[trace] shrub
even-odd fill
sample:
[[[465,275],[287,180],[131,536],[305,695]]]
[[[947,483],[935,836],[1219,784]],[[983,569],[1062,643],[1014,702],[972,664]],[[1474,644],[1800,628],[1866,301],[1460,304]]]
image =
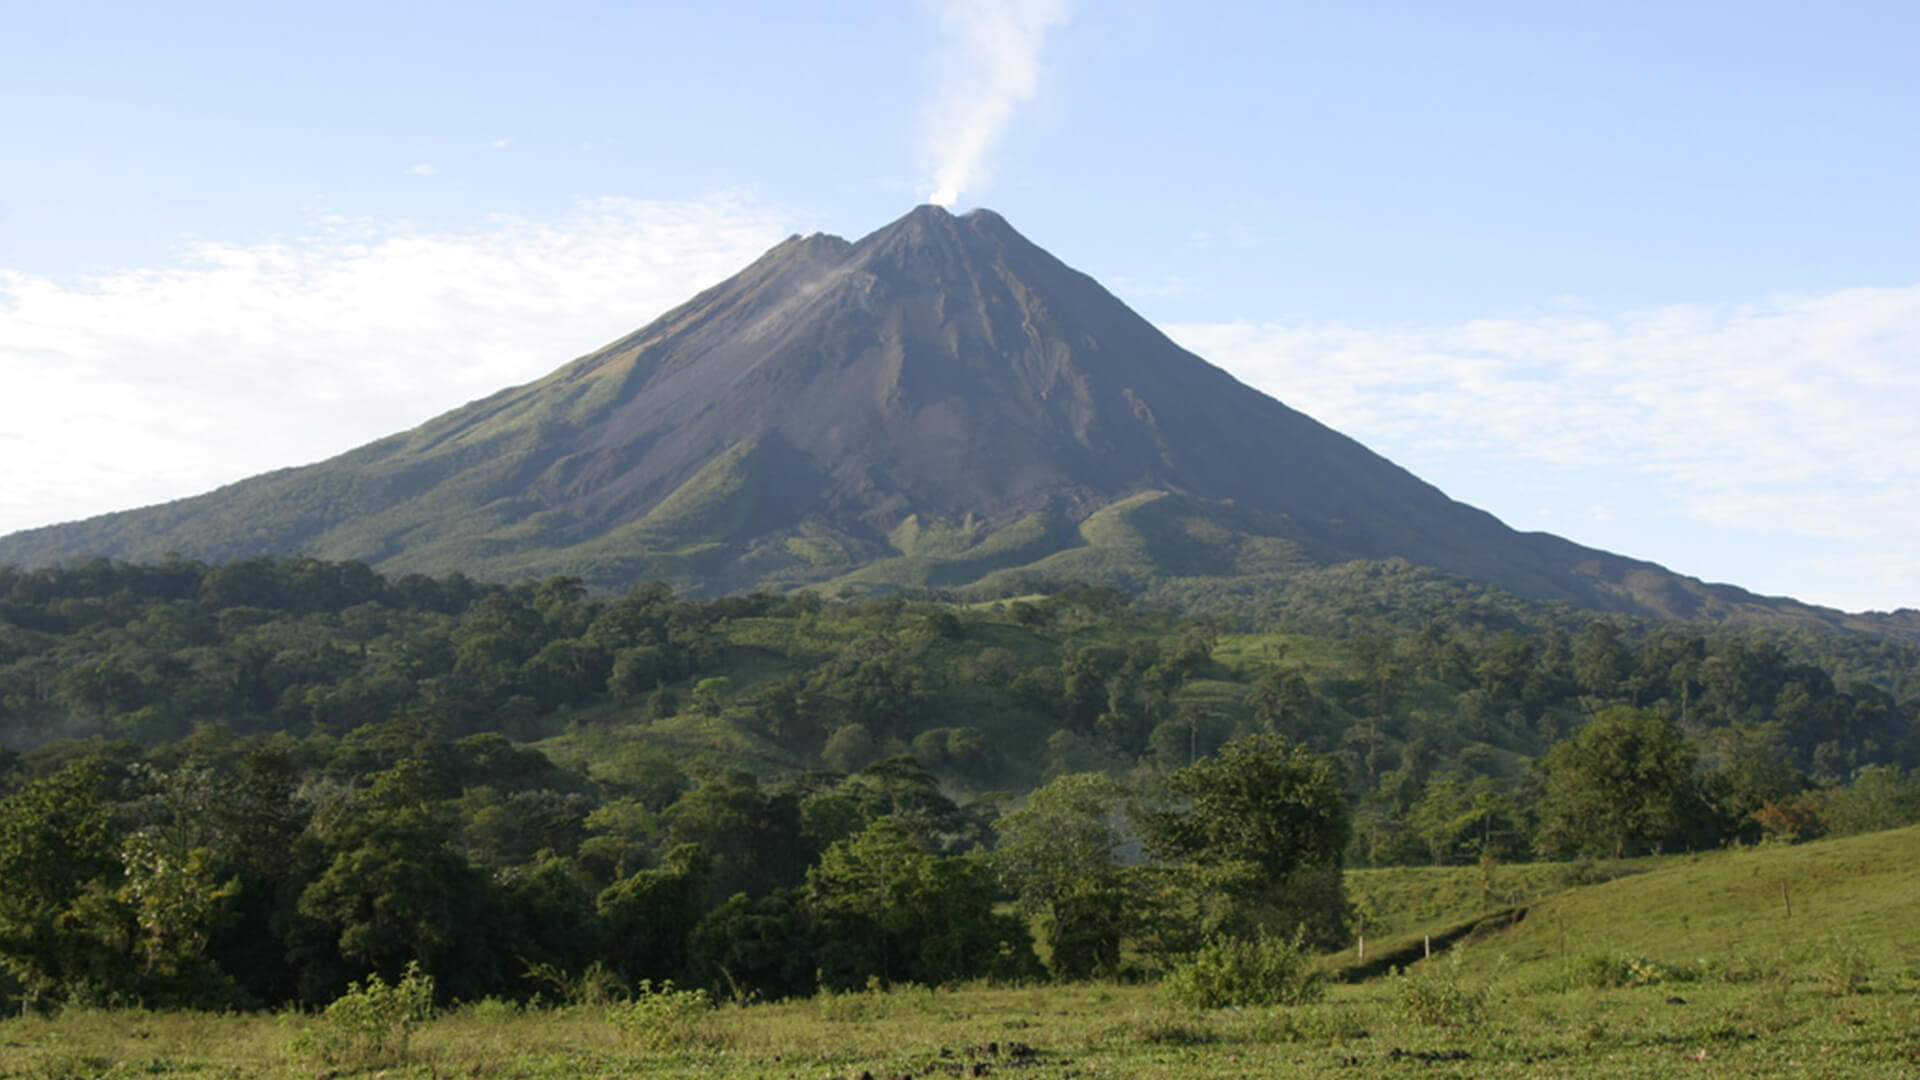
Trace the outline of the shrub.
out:
[[[1402,1017],[1411,1023],[1437,1027],[1463,1026],[1484,1019],[1489,995],[1486,986],[1470,987],[1462,979],[1460,969],[1460,953],[1449,953],[1444,963],[1426,963],[1416,975],[1398,971],[1394,980],[1395,1004]]]
[[[878,975],[871,975],[864,990],[837,992],[823,982],[819,984],[814,999],[820,1020],[828,1022],[849,1022],[867,1020],[879,1015],[883,988]]]
[[[1872,968],[1872,960],[1867,951],[1857,945],[1835,941],[1822,955],[1818,971],[1830,996],[1844,996],[1866,992]]]
[[[1760,983],[1780,980],[1787,977],[1786,965],[1781,957],[1765,958],[1737,953],[1724,961],[1701,960],[1702,974],[1728,984]]]
[[[609,1007],[607,1018],[629,1043],[642,1050],[684,1050],[712,1044],[713,1040],[704,1029],[703,1021],[713,1008],[713,1000],[707,991],[699,989],[677,990],[670,980],[655,985],[649,980],[641,980],[631,1001]]]
[[[1186,960],[1175,965],[1162,982],[1163,989],[1175,1002],[1193,1008],[1217,1008],[1235,1006],[1292,1005],[1316,1001],[1324,994],[1324,974],[1311,969],[1298,932],[1290,941],[1261,931],[1255,938],[1216,938]]]
[[[294,1052],[328,1065],[362,1069],[403,1062],[413,1031],[433,1017],[433,977],[422,973],[416,963],[409,963],[401,979],[391,984],[372,974],[363,982],[350,983],[346,992],[326,1008],[316,1022],[294,1038]]]
[[[626,1001],[628,996],[624,980],[603,963],[596,960],[577,976],[549,963],[533,963],[527,968],[526,975],[530,980],[550,988],[556,1001],[565,1005],[603,1006]]]
[[[1642,957],[1613,953],[1594,953],[1574,960],[1566,973],[1568,988],[1604,989],[1651,986],[1667,983],[1696,981],[1706,970],[1705,964],[1700,970],[1689,970]]]

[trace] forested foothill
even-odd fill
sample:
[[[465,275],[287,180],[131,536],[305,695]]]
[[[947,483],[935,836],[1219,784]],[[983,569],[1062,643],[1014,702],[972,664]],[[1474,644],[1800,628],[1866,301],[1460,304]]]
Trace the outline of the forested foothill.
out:
[[[1068,587],[995,599],[894,595],[840,600],[806,592],[689,600],[656,583],[597,597],[569,578],[504,587],[453,576],[384,578],[357,563],[262,558],[220,565],[87,563],[0,575],[0,1003],[10,1009],[78,1003],[252,1007],[333,1002],[355,980],[423,972],[443,999],[584,999],[649,980],[761,1000],[878,985],[1164,976],[1241,943],[1257,957],[1349,943],[1356,926],[1342,867],[1598,859],[1872,831],[1920,820],[1918,650],[1883,638],[1506,614],[1488,624],[1485,596],[1427,591],[1415,624],[1319,595],[1312,620],[1201,621],[1153,610],[1112,590]]]

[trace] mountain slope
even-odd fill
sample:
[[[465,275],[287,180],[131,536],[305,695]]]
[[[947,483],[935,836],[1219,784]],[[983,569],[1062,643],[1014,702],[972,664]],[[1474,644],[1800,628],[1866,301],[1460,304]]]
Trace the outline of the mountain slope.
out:
[[[1703,583],[1545,534],[1520,534],[1175,345],[1100,286],[1031,243],[989,210],[958,217],[924,206],[855,243],[824,235],[790,238],[737,274],[634,333],[529,385],[509,389],[328,461],[262,475],[188,500],[0,537],[0,562],[30,565],[87,556],[220,558],[290,551],[369,562],[386,572],[462,570],[495,578],[572,572],[604,586],[657,576],[707,592],[848,577],[849,584],[962,584],[1023,567],[1139,586],[1158,576],[1229,576],[1356,559],[1402,558],[1539,599],[1671,617],[1747,617],[1835,623],[1836,614]]]

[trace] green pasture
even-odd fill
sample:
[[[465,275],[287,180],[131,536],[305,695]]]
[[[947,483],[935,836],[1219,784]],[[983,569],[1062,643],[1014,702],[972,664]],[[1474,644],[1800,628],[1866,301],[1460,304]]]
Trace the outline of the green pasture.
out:
[[[1273,1008],[1179,1009],[1154,985],[905,987],[770,1003],[704,1005],[675,995],[526,1006],[496,1001],[462,1004],[358,1043],[336,1015],[228,1015],[89,1009],[0,1021],[0,1077],[51,1080],[85,1077],[568,1077],[882,1078],[903,1076],[1218,1077],[1526,1076],[1531,1077],[1901,1077],[1920,1070],[1920,827],[1810,844],[1644,860],[1617,869],[1559,866],[1494,868],[1491,893],[1478,867],[1356,872],[1353,893],[1385,930],[1407,935],[1454,927],[1496,908],[1526,913],[1421,964],[1354,984],[1333,984],[1316,1004]]]

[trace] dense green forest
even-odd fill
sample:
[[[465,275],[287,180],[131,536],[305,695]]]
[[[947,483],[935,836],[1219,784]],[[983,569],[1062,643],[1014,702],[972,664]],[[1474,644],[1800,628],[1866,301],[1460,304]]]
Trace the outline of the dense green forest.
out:
[[[452,996],[580,994],[583,982],[669,979],[766,997],[885,982],[1157,972],[1213,934],[1300,933],[1308,944],[1340,945],[1351,929],[1338,871],[1344,866],[1600,857],[1877,829],[1920,818],[1915,650],[1866,635],[1713,632],[1603,620],[1486,619],[1486,598],[1426,590],[1418,626],[1328,604],[1310,624],[1200,621],[1156,612],[1110,590],[1077,588],[967,603],[899,595],[841,601],[806,592],[690,601],[655,583],[603,598],[564,578],[511,587],[416,575],[387,581],[361,564],[298,559],[132,565],[99,561],[37,572],[0,570],[0,943],[1,993],[26,1001],[132,1001],[243,1005],[330,1001],[354,978],[418,963]]]

